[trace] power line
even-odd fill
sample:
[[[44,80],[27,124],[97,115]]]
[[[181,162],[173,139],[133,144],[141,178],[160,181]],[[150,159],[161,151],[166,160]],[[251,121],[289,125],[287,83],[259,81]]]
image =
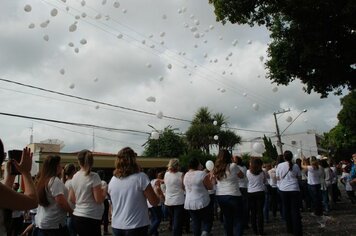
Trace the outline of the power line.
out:
[[[0,112],[0,115],[9,116],[13,117],[29,119],[43,121],[55,123],[57,123],[69,125],[82,127],[100,129],[110,131],[114,131],[127,133],[142,134],[151,134],[148,132],[135,130],[129,129],[123,129],[108,127],[101,126],[89,124],[81,123],[70,122],[58,120],[49,119],[36,117],[22,115],[7,113]]]

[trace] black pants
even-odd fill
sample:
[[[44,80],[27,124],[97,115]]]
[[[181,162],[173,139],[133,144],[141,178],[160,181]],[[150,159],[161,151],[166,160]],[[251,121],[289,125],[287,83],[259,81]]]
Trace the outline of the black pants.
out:
[[[300,209],[300,192],[298,191],[281,191],[282,200],[285,216],[286,225],[288,234],[289,233],[291,233],[296,236],[299,236],[303,235],[301,220]]]
[[[73,215],[74,226],[75,230],[79,236],[101,236],[101,220],[91,219],[93,218],[81,217]]]
[[[69,236],[69,232],[67,227],[65,226],[64,226],[57,229],[42,229],[38,228],[37,231],[37,236]]]
[[[254,232],[258,234],[264,234],[264,229],[263,210],[265,198],[265,192],[263,191],[258,191],[260,192],[248,193],[248,202],[250,210],[251,216],[251,225]]]

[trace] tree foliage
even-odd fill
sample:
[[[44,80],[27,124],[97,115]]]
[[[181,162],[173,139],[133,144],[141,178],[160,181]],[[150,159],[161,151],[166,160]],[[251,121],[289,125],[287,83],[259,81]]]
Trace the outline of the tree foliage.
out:
[[[175,133],[171,126],[167,126],[160,134],[160,136],[158,140],[150,139],[148,140],[145,146],[145,149],[143,155],[145,156],[154,157],[158,156],[159,157],[178,157],[183,154],[187,151],[187,145],[184,140],[184,138],[179,135]]]
[[[209,154],[211,145],[216,145],[220,148],[231,148],[237,144],[241,142],[241,137],[237,135],[233,132],[228,130],[222,130],[222,126],[227,125],[227,120],[225,116],[221,113],[212,114],[207,107],[201,107],[197,112],[194,117],[191,125],[188,129],[186,133],[186,138],[189,145],[191,149],[199,149]],[[213,139],[215,135],[218,135],[218,140]],[[214,121],[216,121],[217,125],[214,125]]]
[[[201,164],[205,167],[205,165],[206,161],[211,160],[214,162],[215,162],[216,156],[211,155],[206,153],[199,149],[200,150],[193,149],[195,150],[190,150],[185,154],[184,154],[179,157],[180,165],[180,166],[184,168],[188,168],[188,164],[191,159],[193,158],[197,158]]]
[[[215,13],[218,21],[254,25],[265,25],[270,32],[271,42],[268,49],[268,55],[270,59],[266,62],[266,66],[269,70],[268,78],[277,84],[288,85],[292,80],[299,79],[305,85],[304,90],[309,93],[313,90],[325,97],[331,92],[341,94],[342,88],[354,89],[356,84],[356,54],[353,49],[356,44],[356,0],[319,0],[307,1],[293,0],[289,1],[251,0],[236,0],[232,1],[220,0],[208,0],[215,8]]]
[[[341,99],[342,108],[338,114],[339,123],[327,133],[324,133],[324,139],[321,143],[322,147],[330,151],[332,155],[336,157],[339,160],[349,158],[351,154],[356,152],[356,116],[355,118],[356,110],[356,91],[350,91],[352,92]]]
[[[274,160],[274,161],[277,160],[278,154],[276,146],[273,144],[270,138],[268,138],[264,135],[263,139],[265,148],[265,152],[262,155],[262,159],[264,163],[268,163]]]

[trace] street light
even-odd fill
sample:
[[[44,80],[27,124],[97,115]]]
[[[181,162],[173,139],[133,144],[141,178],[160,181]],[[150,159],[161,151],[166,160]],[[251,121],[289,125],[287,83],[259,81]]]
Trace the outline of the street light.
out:
[[[278,114],[280,114],[291,111],[290,110],[289,108],[288,110],[284,110],[275,112],[273,113],[275,121],[277,134],[278,141],[277,146],[279,146],[280,152],[282,154],[283,154],[283,150],[282,145],[281,136],[294,122],[298,119],[300,115],[308,111],[305,109],[297,115],[295,119],[293,119],[289,125],[280,133],[276,116]]]

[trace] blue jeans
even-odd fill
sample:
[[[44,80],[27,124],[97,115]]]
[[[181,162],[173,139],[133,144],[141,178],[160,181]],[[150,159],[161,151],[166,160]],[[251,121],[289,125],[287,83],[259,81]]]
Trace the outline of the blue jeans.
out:
[[[159,236],[158,235],[158,228],[161,222],[162,217],[162,213],[161,206],[155,206],[157,207],[153,207],[149,208],[150,215],[151,219],[151,224],[149,228],[149,235]]]
[[[240,188],[240,191],[242,195],[242,202],[243,206],[242,215],[242,222],[244,229],[248,228],[249,227],[248,225],[250,216],[249,212],[248,201],[248,197],[247,188]]]
[[[224,221],[225,235],[228,236],[240,236],[243,234],[242,215],[242,209],[243,211],[242,202],[242,197],[240,196],[222,195],[217,195],[217,200],[219,204],[224,217]]]
[[[321,186],[320,184],[310,185],[308,183],[308,188],[311,199],[313,211],[314,211],[315,215],[321,216],[323,211],[322,210],[322,199]]]
[[[69,233],[70,236],[75,236],[77,235],[74,227],[74,223],[72,217],[71,216],[67,217],[67,223],[66,221]]]
[[[189,210],[190,215],[192,220],[192,228],[194,236],[200,236],[203,230],[204,231],[209,232],[209,225],[211,210],[210,212],[210,207],[209,205],[199,210]]]
[[[172,219],[172,235],[175,236],[180,236],[182,235],[183,219],[183,212],[184,210],[183,205],[177,205],[173,206],[167,206],[169,212]]]
[[[267,192],[266,190],[265,193],[265,199],[264,203],[263,212],[265,222],[269,222],[269,218],[270,204],[270,197],[272,189],[273,188],[269,185],[266,185]]]
[[[328,212],[330,211],[329,204],[329,200],[328,191],[326,190],[321,190],[322,196],[322,203],[324,211]]]
[[[296,236],[300,236],[303,234],[301,221],[300,208],[300,192],[298,191],[281,191],[281,193],[283,205],[287,230],[288,233],[291,233]]]
[[[130,229],[126,230],[122,229],[112,228],[112,232],[114,236],[147,236],[148,234],[148,226],[144,226],[139,228],[134,229]]]
[[[248,193],[248,197],[249,205],[251,216],[251,226],[255,234],[260,234],[260,235],[264,234],[264,228],[263,213],[263,209],[265,198],[265,192],[263,191],[257,191],[259,192]]]

